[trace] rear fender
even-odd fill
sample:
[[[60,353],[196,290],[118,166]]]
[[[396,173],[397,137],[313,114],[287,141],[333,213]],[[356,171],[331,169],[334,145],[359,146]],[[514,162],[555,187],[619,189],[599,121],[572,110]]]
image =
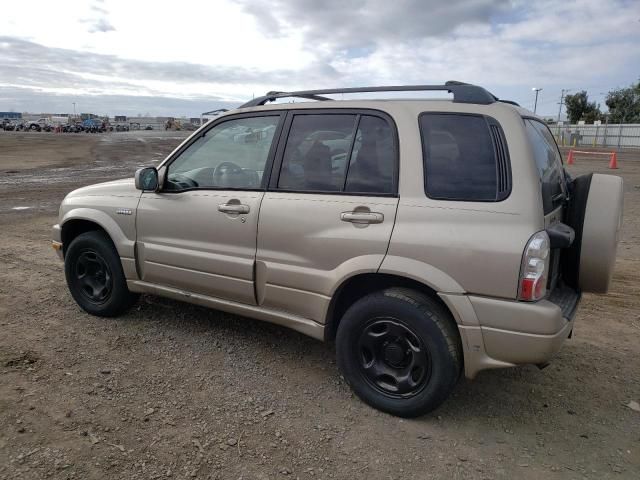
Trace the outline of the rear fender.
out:
[[[410,278],[428,286],[436,292],[441,293],[461,294],[465,293],[463,287],[450,276],[441,270],[429,264],[420,261],[398,256],[386,255],[378,272],[394,275]]]

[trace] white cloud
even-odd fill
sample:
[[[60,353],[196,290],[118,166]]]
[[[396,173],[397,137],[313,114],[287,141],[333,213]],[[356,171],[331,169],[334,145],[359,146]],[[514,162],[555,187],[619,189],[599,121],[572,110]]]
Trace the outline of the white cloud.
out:
[[[561,88],[587,89],[594,94],[637,80],[640,73],[640,2],[615,0],[605,3],[595,0],[538,1],[512,0],[447,0],[357,0],[348,3],[341,0],[232,0],[173,2],[114,0],[66,3],[34,0],[27,2],[4,2],[0,25],[5,44],[0,39],[0,83],[20,97],[18,104],[37,110],[37,103],[29,104],[29,89],[64,95],[112,95],[137,97],[226,100],[239,101],[272,89],[315,88],[325,86],[403,83],[433,83],[454,79],[483,84],[500,96],[513,97],[527,105],[531,99],[530,86],[544,87],[544,98],[552,99]],[[552,111],[556,108],[551,100],[544,101]]]

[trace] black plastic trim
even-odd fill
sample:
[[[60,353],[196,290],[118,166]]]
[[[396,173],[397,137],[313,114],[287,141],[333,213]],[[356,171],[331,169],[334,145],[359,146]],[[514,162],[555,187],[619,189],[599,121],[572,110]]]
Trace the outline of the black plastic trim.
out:
[[[575,237],[571,247],[564,252],[561,258],[562,277],[568,285],[575,288],[579,288],[580,261],[585,213],[593,173],[589,173],[577,177],[573,180],[572,185],[571,199],[567,207],[564,212],[564,222],[574,229]]]
[[[563,318],[570,322],[574,318],[582,296],[581,292],[578,291],[565,284],[560,284],[547,296],[547,300],[561,308]]]
[[[545,229],[550,239],[550,249],[565,248],[569,248],[573,244],[575,237],[575,232],[573,228],[563,223],[557,223]]]
[[[288,92],[269,92],[265,95],[251,100],[238,108],[244,108],[260,106],[280,98],[294,97],[318,100],[330,100],[321,96],[323,95],[332,94],[355,93],[425,91],[446,91],[453,94],[453,102],[460,103],[482,104],[486,105],[494,103],[499,99],[482,87],[462,82],[454,81],[449,81],[442,85],[406,85],[357,87],[345,88],[323,89]]]

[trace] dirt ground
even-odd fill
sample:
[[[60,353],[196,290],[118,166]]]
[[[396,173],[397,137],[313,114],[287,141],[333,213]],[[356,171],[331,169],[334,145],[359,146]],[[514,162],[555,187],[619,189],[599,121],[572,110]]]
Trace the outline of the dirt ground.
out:
[[[136,166],[159,161],[181,141],[181,133],[135,132],[99,135],[65,135],[0,132],[0,478],[109,479],[205,478],[218,479],[327,478],[340,479],[514,479],[640,479],[640,412],[628,407],[640,399],[640,153],[621,153],[617,173],[625,178],[625,223],[612,292],[605,296],[585,295],[572,339],[568,340],[554,362],[542,372],[533,366],[481,373],[475,381],[461,380],[452,397],[433,414],[414,420],[402,420],[373,410],[353,396],[336,369],[334,347],[272,325],[146,295],[132,311],[121,318],[107,320],[88,316],[75,305],[65,286],[62,266],[50,247],[50,226],[55,223],[58,204],[67,192],[82,185],[133,175]],[[606,158],[577,157],[572,174],[590,171],[609,173]]]

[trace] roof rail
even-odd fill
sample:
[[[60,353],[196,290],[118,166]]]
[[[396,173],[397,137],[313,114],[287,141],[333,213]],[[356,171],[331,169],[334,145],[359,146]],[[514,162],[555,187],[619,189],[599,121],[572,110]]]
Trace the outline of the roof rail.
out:
[[[440,91],[446,91],[453,94],[453,102],[459,103],[490,104],[499,100],[496,97],[482,87],[457,81],[449,81],[442,85],[407,85],[395,86],[361,87],[326,89],[286,92],[272,91],[263,96],[258,97],[238,107],[243,108],[258,106],[274,101],[279,98],[289,98],[289,97],[310,99],[324,101],[333,99],[322,96],[330,94],[357,93],[377,92]]]

